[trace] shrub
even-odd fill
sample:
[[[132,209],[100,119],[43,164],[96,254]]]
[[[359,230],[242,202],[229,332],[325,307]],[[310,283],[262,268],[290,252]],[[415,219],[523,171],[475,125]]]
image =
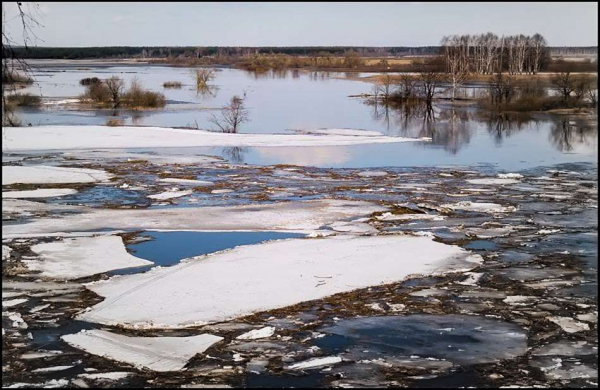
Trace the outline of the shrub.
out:
[[[168,81],[163,83],[163,87],[166,88],[181,88],[183,84],[181,82],[175,81]]]
[[[83,100],[90,100],[96,103],[102,104],[109,103],[111,94],[109,90],[105,84],[101,82],[97,83],[93,83],[86,86],[86,89],[82,97]]]
[[[8,102],[13,105],[21,107],[28,106],[39,106],[41,103],[41,97],[33,95],[29,93],[16,93],[8,96]]]
[[[95,82],[86,86],[86,91],[81,97],[82,100],[90,100],[95,103],[102,105],[111,105],[114,107],[122,106],[134,108],[148,107],[153,108],[163,107],[166,103],[165,96],[161,93],[144,90],[137,79],[133,80],[129,89],[122,93],[122,80],[113,77],[104,82]]]
[[[89,78],[84,78],[80,80],[80,85],[81,85],[85,86],[99,83],[102,81],[98,78],[96,77],[93,77]]]
[[[134,79],[131,84],[129,90],[124,93],[123,98],[124,104],[130,107],[150,107],[155,108],[164,106],[166,102],[165,96],[161,93],[144,90],[141,86],[138,79]]]
[[[121,119],[111,119],[106,122],[107,127],[108,126],[114,127],[117,126],[122,126],[124,125],[124,121]]]

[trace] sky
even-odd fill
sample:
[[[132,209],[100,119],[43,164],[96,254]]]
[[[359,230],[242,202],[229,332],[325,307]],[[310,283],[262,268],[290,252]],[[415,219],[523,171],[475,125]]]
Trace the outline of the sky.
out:
[[[81,46],[419,46],[438,45],[442,35],[491,32],[501,35],[541,33],[550,46],[598,46],[598,2],[478,3],[378,2],[352,3],[184,3],[139,2],[101,3],[47,2],[43,3],[23,3],[40,24],[32,30],[37,38],[32,43],[38,46],[72,47]],[[22,28],[16,13],[16,2],[3,2],[7,30],[15,41],[22,42]]]

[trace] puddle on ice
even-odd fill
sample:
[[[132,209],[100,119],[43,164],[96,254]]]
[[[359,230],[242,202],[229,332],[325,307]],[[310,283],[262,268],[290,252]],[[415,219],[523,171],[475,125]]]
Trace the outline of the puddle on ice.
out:
[[[350,350],[352,354],[359,354],[362,359],[387,359],[417,357],[443,359],[459,365],[467,365],[493,362],[521,355],[527,351],[527,341],[525,331],[517,325],[497,320],[475,316],[453,315],[438,316],[434,315],[410,315],[403,316],[367,317],[342,320],[331,326],[319,330],[330,335],[315,340],[315,344],[327,354],[335,354]]]
[[[490,251],[498,249],[495,243],[491,241],[481,240],[474,240],[469,243],[464,247],[467,249],[477,250]]]
[[[142,235],[151,239],[127,245],[129,252],[135,256],[155,262],[155,266],[171,266],[186,258],[212,253],[242,245],[250,245],[272,240],[303,237],[303,234],[293,233],[265,232],[190,232],[186,231],[166,232],[153,232],[147,231]],[[141,268],[113,271],[112,275],[120,275],[138,273],[147,270],[152,267]]]

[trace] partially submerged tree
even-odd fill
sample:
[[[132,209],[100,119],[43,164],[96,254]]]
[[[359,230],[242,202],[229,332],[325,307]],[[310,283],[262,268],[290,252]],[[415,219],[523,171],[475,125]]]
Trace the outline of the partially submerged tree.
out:
[[[229,104],[221,109],[220,117],[213,115],[210,121],[218,127],[223,133],[237,133],[241,124],[249,121],[249,113],[245,108],[243,99],[236,95],[232,97]]]
[[[563,101],[566,102],[569,98],[576,87],[575,84],[575,78],[571,76],[570,72],[562,72],[557,74],[552,78],[551,82],[554,88],[561,96]]]
[[[199,69],[195,70],[194,75],[195,80],[197,89],[206,89],[208,86],[209,81],[213,80],[214,78],[214,70],[209,68],[202,68],[204,69]]]
[[[499,105],[503,103],[509,103],[514,96],[515,92],[515,86],[513,81],[511,77],[505,76],[501,73],[498,73],[493,79],[490,85],[490,96],[492,104]]]
[[[433,109],[432,101],[437,91],[436,90],[444,79],[444,75],[441,73],[430,71],[424,71],[419,74],[418,79],[418,83],[417,85],[419,89],[421,98],[424,100],[428,111]]]
[[[116,76],[112,76],[111,78],[107,79],[104,83],[110,95],[110,99],[113,106],[113,108],[118,108],[120,104],[121,98],[122,93],[124,88],[124,81]]]

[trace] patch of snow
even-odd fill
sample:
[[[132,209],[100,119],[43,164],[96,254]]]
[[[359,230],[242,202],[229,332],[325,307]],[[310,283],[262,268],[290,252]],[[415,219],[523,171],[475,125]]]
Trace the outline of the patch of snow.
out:
[[[121,238],[117,236],[101,236],[97,237],[83,237],[66,239],[56,242],[38,244],[31,247],[31,250],[40,256],[40,260],[28,260],[24,262],[29,269],[40,271],[42,276],[63,279],[74,279],[88,276],[117,269],[129,268],[150,265],[154,264],[152,262],[132,256],[126,250]]]
[[[382,236],[338,236],[315,239],[293,239],[273,241],[255,245],[238,247],[231,250],[190,259],[170,268],[157,268],[142,274],[121,276],[85,285],[89,289],[107,299],[77,316],[80,320],[133,327],[183,327],[223,321],[260,311],[283,307],[361,288],[400,281],[412,274],[438,274],[453,270],[467,271],[482,260],[481,256],[473,254],[459,247],[435,242],[431,238],[406,235]],[[318,281],[315,277],[328,277]]]
[[[214,344],[222,340],[224,338],[208,334],[188,337],[129,337],[101,330],[84,330],[78,333],[62,336],[61,339],[73,346],[89,353],[105,357],[110,359],[127,363],[139,368],[147,368],[151,370],[161,372],[182,370],[190,358],[199,353],[203,352]]]

